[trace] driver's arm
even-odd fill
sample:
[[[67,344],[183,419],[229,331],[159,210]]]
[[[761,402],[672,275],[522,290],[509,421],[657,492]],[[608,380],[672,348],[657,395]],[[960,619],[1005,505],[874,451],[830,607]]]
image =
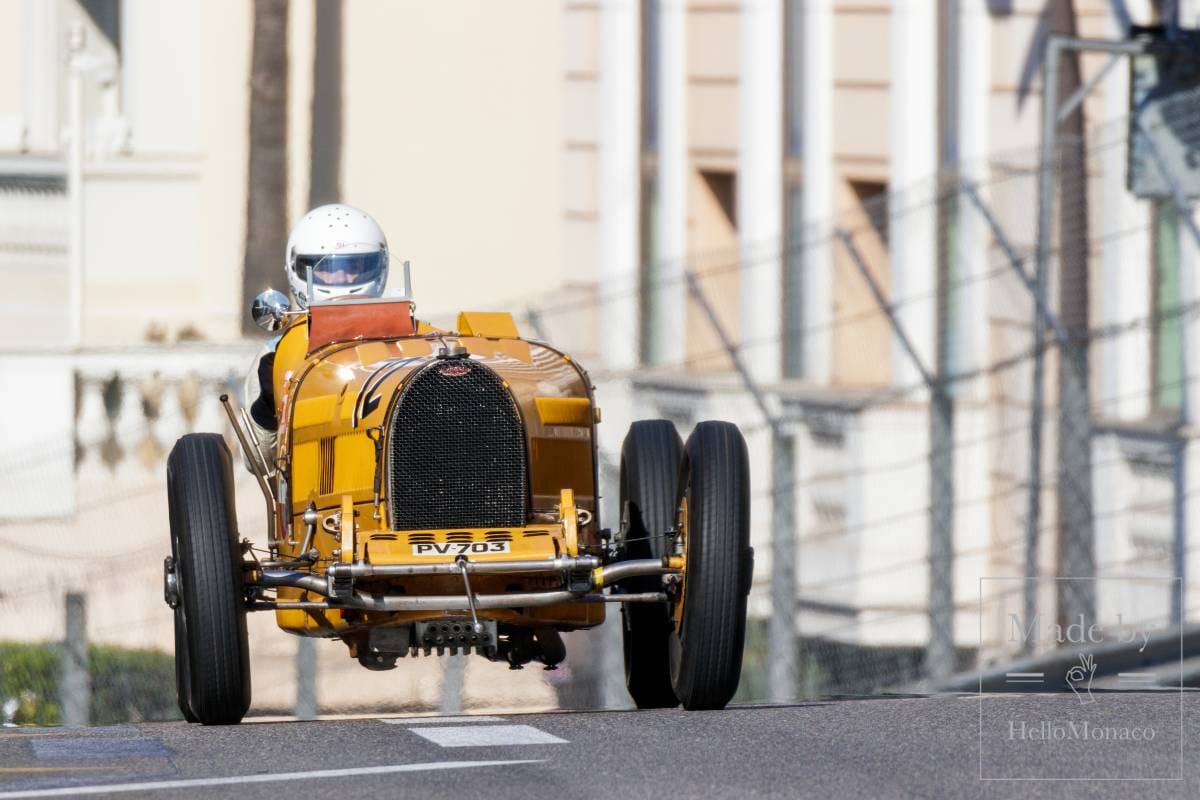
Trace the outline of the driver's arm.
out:
[[[278,429],[278,422],[275,411],[275,405],[273,379],[273,371],[276,351],[272,350],[262,355],[259,361],[257,370],[259,389],[258,395],[253,401],[250,407],[250,415],[257,427],[265,431],[275,433]]]
[[[275,347],[278,341],[270,341],[259,358],[256,366],[247,377],[244,389],[244,398],[249,404],[249,421],[258,444],[261,460],[271,473],[274,462],[277,439],[278,423],[276,415],[273,368],[276,356]],[[248,453],[243,453],[246,468],[251,472],[255,471]]]

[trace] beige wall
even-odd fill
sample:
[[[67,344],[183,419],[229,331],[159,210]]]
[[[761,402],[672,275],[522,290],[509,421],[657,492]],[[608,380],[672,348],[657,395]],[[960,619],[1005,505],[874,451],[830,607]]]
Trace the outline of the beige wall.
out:
[[[737,339],[740,321],[739,293],[740,275],[736,266],[739,259],[736,220],[736,174],[731,171],[693,171],[689,177],[689,250],[697,255],[691,260],[691,267],[697,273],[699,286],[714,309],[724,328]],[[727,370],[733,368],[719,338],[696,301],[689,298],[686,321],[688,332],[685,350],[689,370]],[[778,302],[778,297],[763,297],[764,305]]]
[[[133,25],[124,32],[130,61],[124,82],[123,109],[129,124],[129,151],[95,158],[89,166],[87,186],[85,342],[94,346],[119,346],[141,341],[150,330],[164,331],[170,339],[188,328],[211,340],[228,341],[239,336],[240,284],[244,230],[249,48],[252,19],[248,5],[231,0],[183,7],[133,0]]]
[[[563,238],[563,8],[556,4],[417,4],[347,3],[345,20],[343,192],[345,201],[365,207],[383,223],[396,257],[412,259],[421,312],[446,319],[461,308],[490,308],[579,279],[580,266],[564,257]],[[246,198],[248,89],[253,6],[240,0],[192,4],[125,0],[124,74],[106,88],[89,81],[90,149],[86,198],[85,344],[116,347],[142,341],[149,329],[162,330],[171,338],[187,327],[214,341],[236,338],[244,309],[240,293]],[[291,35],[289,213],[294,218],[306,210],[313,20],[313,0],[292,3]],[[17,32],[14,46],[0,48],[0,58],[14,59],[14,69],[0,69],[0,126],[8,112],[23,113],[23,78],[27,54],[49,59],[63,57],[55,42],[26,42]],[[29,6],[17,0],[0,1],[0,41],[22,27]],[[31,323],[14,308],[0,325],[18,343]],[[81,14],[70,0],[61,1],[60,38]],[[0,158],[22,158],[12,145]],[[50,287],[56,282],[40,276],[33,284]],[[283,285],[281,240],[278,285]]]
[[[599,164],[600,153],[599,130],[600,29],[599,7],[592,3],[563,3],[563,37],[562,45],[564,78],[562,117],[562,243],[564,258],[574,281],[590,281],[598,274]]]
[[[741,51],[739,4],[730,2],[692,3],[686,21],[687,40],[688,142],[690,158],[687,199],[687,225],[688,267],[697,274],[698,283],[726,331],[735,339],[740,341],[739,271],[735,268],[739,260],[736,215],[740,57]],[[687,368],[694,370],[727,370],[732,366],[714,329],[698,303],[689,296],[685,319]],[[764,298],[765,303],[777,302],[772,298]]]
[[[887,383],[891,377],[891,329],[885,315],[881,312],[860,272],[845,250],[839,247],[834,253],[834,322],[832,380],[835,385],[846,387],[876,386]],[[843,210],[838,222],[853,234],[855,246],[868,266],[874,279],[885,293],[889,291],[891,282],[888,270],[888,249],[865,212],[860,210],[860,202],[847,180],[839,180],[835,186],[837,206]],[[878,212],[877,200],[871,205],[870,212]]]
[[[490,308],[574,278],[571,264],[562,256],[563,16],[560,4],[533,3],[349,4],[346,9],[344,200],[372,211],[386,230],[394,257],[412,259],[419,314],[441,320],[461,308]]]
[[[738,139],[738,91],[740,47],[740,7],[736,2],[692,3],[687,18],[688,98],[688,140],[694,167],[714,167],[733,170],[736,166]]]
[[[888,3],[864,3],[837,7],[834,17],[834,92],[833,97],[835,174],[855,179],[886,180],[887,170],[891,40]],[[837,202],[844,200],[837,195]]]
[[[122,35],[122,71],[98,66],[85,79],[88,156],[85,172],[84,287],[84,342],[86,346],[123,346],[142,342],[151,331],[171,338],[187,328],[213,341],[237,337],[245,191],[247,76],[251,18],[248,4],[231,0],[201,4],[125,0]],[[32,307],[11,300],[0,315],[0,330],[14,346],[54,346],[66,342],[66,253],[60,251],[53,261],[3,260],[14,297],[35,295]],[[88,59],[115,64],[114,52],[73,2],[58,1],[58,34],[50,41],[19,41],[17,79],[24,82],[26,67],[35,60],[65,59],[66,33],[74,23],[84,24]],[[67,203],[61,195],[45,199],[55,207],[42,215],[39,224],[52,226],[65,238]],[[31,5],[10,1],[0,7],[21,29]],[[11,142],[0,157],[19,168],[23,156]],[[24,92],[14,111],[23,118],[32,113]],[[67,110],[51,97],[50,108],[64,121]],[[19,250],[29,232],[9,232]],[[51,158],[45,168],[62,170]]]
[[[345,4],[344,200],[367,208],[385,225],[396,257],[412,259],[420,312],[445,322],[459,307],[495,307],[554,294],[569,283],[586,288],[597,275],[599,10],[593,2]],[[235,338],[243,312],[240,279],[244,233],[247,108],[252,6],[242,0],[218,0],[201,4],[126,0],[125,72],[115,89],[90,91],[89,113],[99,115],[115,90],[128,135],[123,144],[111,129],[97,130],[92,140],[117,148],[94,156],[88,190],[87,337],[90,344],[117,345],[139,341],[151,325],[173,334],[188,326],[217,341]],[[829,215],[854,205],[846,180],[888,181],[889,1],[839,0],[835,3],[834,148],[839,185]],[[687,5],[688,133],[693,187],[701,170],[736,171],[740,4],[697,0]],[[992,82],[989,127],[994,151],[1028,151],[1038,143],[1038,84],[1028,67],[1043,0],[1014,0],[1012,14],[991,17]],[[289,211],[294,217],[306,210],[313,0],[293,0]],[[0,68],[0,125],[24,103],[23,73],[31,47],[55,58],[56,43],[24,41],[24,0],[0,0]],[[725,247],[719,215],[709,215],[705,192],[690,193],[689,236],[700,264],[709,249]],[[1102,34],[1109,13],[1103,0],[1081,2],[1083,33]],[[1099,92],[1087,104],[1091,120],[1116,117],[1121,109],[1103,109]],[[61,26],[79,17],[71,0],[46,0],[62,7]],[[13,337],[30,328],[5,306]],[[42,275],[42,288],[62,283]],[[1130,2],[1136,18],[1144,5]]]

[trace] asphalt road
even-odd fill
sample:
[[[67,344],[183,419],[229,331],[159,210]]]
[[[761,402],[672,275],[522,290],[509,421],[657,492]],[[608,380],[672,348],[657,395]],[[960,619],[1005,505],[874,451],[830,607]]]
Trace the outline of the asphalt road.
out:
[[[507,715],[500,717],[345,719],[311,722],[252,723],[215,729],[174,722],[87,729],[7,729],[0,733],[0,800],[22,797],[211,798],[350,797],[354,798],[441,797],[623,798],[697,798],[1088,797],[1185,797],[1200,791],[1200,736],[1195,728],[1200,694],[1172,692],[1097,693],[1087,704],[1069,694],[914,697],[830,700],[787,706],[744,706],[718,712],[648,711]]]

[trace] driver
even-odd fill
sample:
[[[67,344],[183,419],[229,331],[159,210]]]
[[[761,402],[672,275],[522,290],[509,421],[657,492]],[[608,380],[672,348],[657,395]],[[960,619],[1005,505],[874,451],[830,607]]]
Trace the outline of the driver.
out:
[[[321,302],[344,296],[377,297],[382,295],[387,280],[389,261],[388,245],[382,229],[371,216],[356,208],[341,204],[329,204],[310,210],[290,233],[285,256],[285,272],[294,300],[300,308],[307,308],[309,301],[310,271],[313,301]],[[272,466],[278,428],[273,381],[275,350],[281,336],[274,336],[266,345],[246,380],[244,397],[250,402],[249,415],[261,446],[264,463]]]

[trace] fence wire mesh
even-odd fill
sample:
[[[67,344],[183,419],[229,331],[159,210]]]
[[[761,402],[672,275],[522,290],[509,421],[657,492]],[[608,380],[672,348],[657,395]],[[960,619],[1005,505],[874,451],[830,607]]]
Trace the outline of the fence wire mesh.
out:
[[[524,331],[600,366],[591,373],[605,417],[600,436],[602,519],[614,525],[621,437],[633,418],[672,419],[684,437],[699,419],[720,418],[738,422],[750,444],[755,562],[740,701],[933,688],[951,676],[1039,652],[1004,636],[1004,615],[1032,608],[1059,620],[1084,607],[1105,615],[1105,596],[998,587],[983,595],[980,576],[1177,576],[1195,559],[1196,488],[1186,482],[1188,399],[1195,380],[1200,304],[1187,276],[1200,262],[1194,224],[1172,199],[1138,199],[1125,188],[1130,119],[1120,119],[1064,140],[1050,164],[1031,151],[1008,153],[863,202],[817,230],[793,230],[781,240],[698,254],[653,274],[673,277],[569,287],[553,296],[510,301]],[[89,353],[66,364],[74,397],[73,426],[56,437],[0,453],[0,482],[11,486],[0,533],[10,577],[0,589],[0,708],[5,723],[54,723],[62,719],[61,674],[68,591],[86,594],[92,722],[175,717],[171,614],[161,600],[161,558],[167,553],[164,458],[176,436],[197,429],[230,433],[215,399],[221,390],[236,393],[257,347],[211,348],[196,344],[117,353]],[[256,714],[382,711],[626,706],[617,613],[600,630],[567,635],[568,661],[556,672],[512,672],[479,659],[448,669],[446,658],[417,661],[394,673],[365,673],[334,644],[317,641],[315,653],[301,651],[264,616],[251,618]],[[801,255],[817,250],[828,258],[833,304],[826,320],[805,320],[797,308],[785,308],[779,336],[745,339],[736,296],[749,271],[782,268],[790,284],[805,286]],[[633,303],[642,319],[671,302],[686,304],[681,357],[629,370],[605,367],[603,348],[607,307]],[[771,358],[800,349],[815,336],[828,344],[830,370],[819,381],[799,372],[760,382]],[[1157,630],[1189,619],[1198,599],[1155,590],[1139,598],[1139,622]],[[1038,185],[1043,169],[1052,169],[1056,191],[1052,246],[1038,264]],[[265,515],[252,477],[241,472],[237,487],[242,533],[262,543]],[[1200,92],[1169,121],[1200,141]],[[766,314],[790,295],[760,298]],[[734,359],[742,361],[752,383],[739,378]],[[1039,414],[1043,431],[1039,456],[1034,435]]]

